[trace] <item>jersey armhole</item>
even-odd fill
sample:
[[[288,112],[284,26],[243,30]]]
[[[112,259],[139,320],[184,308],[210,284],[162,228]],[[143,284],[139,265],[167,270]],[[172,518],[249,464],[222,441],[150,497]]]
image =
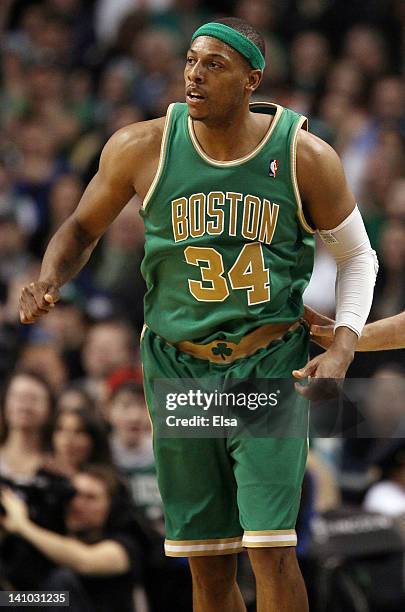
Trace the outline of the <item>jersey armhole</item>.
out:
[[[161,144],[160,151],[159,161],[156,173],[145,197],[142,206],[141,210],[144,212],[152,197],[160,180],[163,170],[165,164],[167,147],[169,131],[171,120],[172,115],[175,104],[171,103],[167,110]]]
[[[304,129],[308,132],[308,119],[302,115],[298,121],[295,127],[291,143],[291,167],[292,181],[295,197],[297,208],[297,215],[302,226],[305,231],[311,234],[315,234],[316,229],[312,228],[305,218],[303,210],[302,202],[298,186],[296,166],[297,150],[297,142],[299,130]]]

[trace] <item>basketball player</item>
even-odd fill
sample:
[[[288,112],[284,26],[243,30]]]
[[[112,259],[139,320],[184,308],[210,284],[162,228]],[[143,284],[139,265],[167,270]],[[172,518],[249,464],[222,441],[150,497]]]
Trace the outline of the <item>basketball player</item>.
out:
[[[31,323],[54,307],[60,288],[85,265],[98,240],[135,192],[143,199],[146,245],[142,269],[148,288],[145,300],[145,329],[141,343],[145,390],[152,421],[157,417],[153,386],[154,379],[220,377],[225,380],[288,377],[308,362],[309,327],[299,321],[303,313],[302,293],[312,272],[315,229],[338,262],[337,327],[331,347],[319,358],[311,376],[343,379],[354,354],[355,347],[371,305],[377,262],[336,153],[325,143],[307,132],[307,119],[274,103],[249,103],[261,82],[265,65],[263,37],[244,21],[229,18],[203,25],[193,35],[185,66],[186,103],[170,105],[166,117],[125,127],[112,136],[102,152],[99,170],[87,188],[77,209],[52,238],[44,256],[39,280],[22,289],[20,308],[21,322]],[[307,439],[155,438],[154,447],[160,489],[165,509],[167,555],[189,557],[193,581],[193,600],[195,612],[242,612],[245,608],[236,580],[236,554],[247,546],[257,583],[258,612],[305,612],[308,608],[305,587],[295,558],[295,525],[307,452]],[[304,421],[308,404],[292,387],[291,394],[283,399],[285,412],[299,407]]]
[[[405,348],[405,311],[398,314],[365,325],[356,347],[356,351],[362,352],[401,349]],[[324,348],[328,349],[333,340],[335,323],[333,320],[321,314],[306,306],[305,309],[305,318],[310,325],[311,337],[315,342]],[[306,372],[300,372],[304,377]]]

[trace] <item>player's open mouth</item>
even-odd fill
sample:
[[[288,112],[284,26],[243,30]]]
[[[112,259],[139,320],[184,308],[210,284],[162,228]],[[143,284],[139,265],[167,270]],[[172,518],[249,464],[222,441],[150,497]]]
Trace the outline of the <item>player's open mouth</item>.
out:
[[[200,103],[206,100],[204,95],[194,92],[189,92],[186,97],[188,102],[193,104]]]

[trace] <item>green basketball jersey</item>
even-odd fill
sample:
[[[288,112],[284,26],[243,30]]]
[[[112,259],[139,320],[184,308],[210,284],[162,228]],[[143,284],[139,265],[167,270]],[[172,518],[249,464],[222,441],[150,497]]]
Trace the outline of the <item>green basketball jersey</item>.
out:
[[[313,232],[304,219],[296,178],[295,160],[298,129],[307,125],[305,118],[286,108],[273,104],[260,102],[251,104],[251,111],[274,115],[265,137],[251,153],[240,159],[222,162],[209,158],[201,148],[195,135],[186,103],[170,104],[167,114],[158,169],[141,210],[145,225],[145,255],[141,269],[147,284],[145,300],[145,323],[157,334],[172,342],[187,340],[206,343],[219,337],[235,343],[256,327],[269,323],[293,322],[303,315],[302,294],[309,281],[313,266],[314,246]]]

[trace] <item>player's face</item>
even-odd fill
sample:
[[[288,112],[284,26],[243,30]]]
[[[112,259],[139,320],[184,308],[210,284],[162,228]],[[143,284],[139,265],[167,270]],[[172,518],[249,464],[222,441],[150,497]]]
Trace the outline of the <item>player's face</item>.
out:
[[[249,65],[239,53],[219,40],[208,36],[202,36],[195,39],[187,53],[186,65],[184,70],[186,99],[191,119],[212,123],[229,122],[236,110],[240,109],[244,102],[251,92],[251,75],[253,71],[249,69]]]

